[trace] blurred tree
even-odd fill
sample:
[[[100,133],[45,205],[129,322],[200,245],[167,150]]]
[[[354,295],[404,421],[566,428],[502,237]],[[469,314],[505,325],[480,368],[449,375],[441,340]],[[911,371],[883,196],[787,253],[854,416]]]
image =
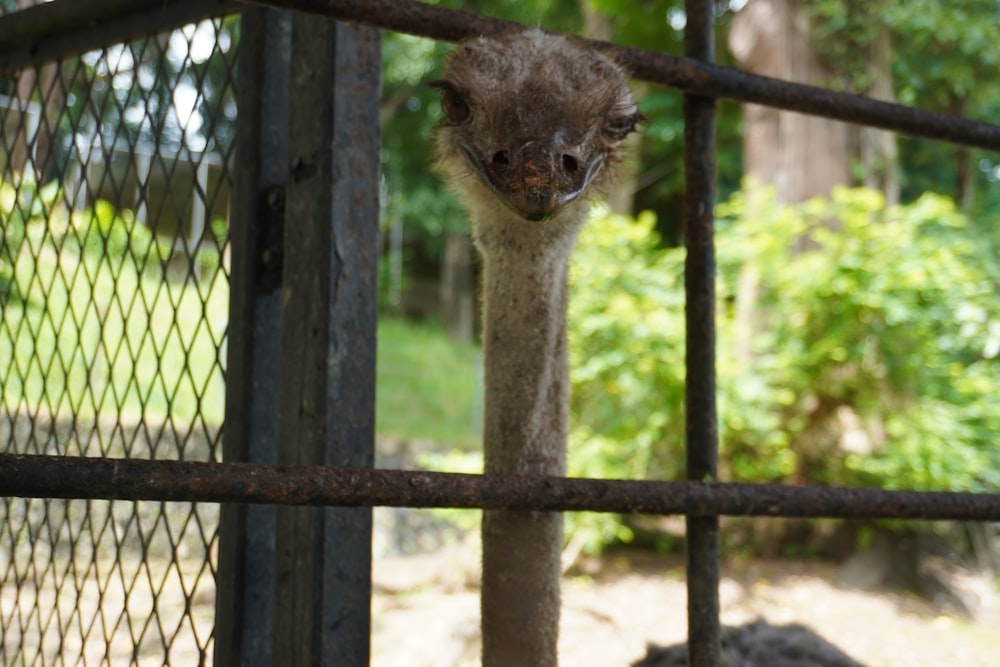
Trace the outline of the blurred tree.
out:
[[[639,166],[635,184],[633,210],[651,210],[656,213],[657,227],[662,243],[673,246],[682,244],[684,227],[683,206],[684,178],[683,169],[683,127],[682,96],[678,91],[658,87],[639,85],[640,106],[650,121],[637,138]],[[686,20],[683,0],[586,0],[585,8],[592,22],[610,24],[611,32],[602,33],[615,42],[678,55],[683,53],[683,31]],[[718,190],[722,198],[738,189],[742,172],[742,141],[740,133],[740,107],[730,104],[720,104],[718,108],[716,165],[718,174]],[[730,0],[717,0],[716,44],[725,44],[733,16],[733,9],[741,3]],[[726,50],[718,48],[716,60],[723,64],[732,64],[732,58]],[[615,206],[615,210],[625,210],[624,206]]]
[[[826,196],[834,186],[847,184],[851,176],[851,151],[849,126],[838,121],[779,110],[771,107],[749,104],[744,106],[744,154],[745,174],[760,182],[774,187],[782,201],[797,202],[816,196]],[[809,18],[803,0],[751,0],[736,16],[729,37],[729,45],[741,67],[756,74],[802,83],[818,85],[829,84],[834,73],[821,62],[813,44]]]
[[[13,135],[3,138],[9,155],[3,169],[15,183],[19,183],[23,172],[30,167],[32,179],[37,180],[51,170],[53,143],[53,124],[61,109],[63,100],[61,87],[55,85],[59,74],[59,63],[50,63],[37,67],[31,67],[20,70],[14,78],[12,108],[6,115],[5,131]],[[22,10],[41,4],[40,0],[16,0],[15,9]],[[42,105],[35,104],[41,98]]]
[[[232,16],[214,21],[207,21],[125,44],[111,46],[37,68],[25,68],[10,80],[0,82],[0,92],[9,92],[22,109],[38,104],[37,119],[7,119],[8,124],[15,123],[18,136],[9,140],[11,157],[7,170],[21,172],[30,157],[39,182],[66,175],[69,155],[81,144],[110,149],[117,145],[134,150],[137,143],[179,151],[215,151],[228,154],[234,134],[236,111],[232,82],[239,36],[239,17]],[[33,0],[18,0],[29,5]]]

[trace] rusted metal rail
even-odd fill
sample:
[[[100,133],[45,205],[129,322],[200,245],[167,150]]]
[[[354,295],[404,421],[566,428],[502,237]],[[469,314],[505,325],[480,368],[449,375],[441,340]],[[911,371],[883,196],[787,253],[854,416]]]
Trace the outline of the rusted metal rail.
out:
[[[716,65],[696,59],[591,40],[592,47],[604,50],[628,67],[637,79],[677,88],[685,92],[705,96],[759,104],[959,144],[1000,151],[1000,126],[820,88],[747,73],[735,68]],[[440,40],[454,41],[478,35],[493,34],[522,26],[518,23],[445,8],[412,0],[238,0],[242,2],[306,12]]]
[[[255,503],[327,506],[443,507],[709,516],[715,515],[850,518],[879,518],[1000,521],[1000,494],[986,494],[692,482],[668,482],[547,477],[491,476],[433,472],[261,464],[139,460],[35,455],[0,455],[0,496]]]

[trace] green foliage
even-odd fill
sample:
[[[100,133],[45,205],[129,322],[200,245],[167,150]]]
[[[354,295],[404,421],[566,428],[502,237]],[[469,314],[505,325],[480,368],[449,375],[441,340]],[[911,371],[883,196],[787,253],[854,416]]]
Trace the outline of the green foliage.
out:
[[[437,93],[425,83],[437,78],[447,45],[403,34],[387,33],[383,41],[383,57],[384,61],[382,117],[383,125],[383,158],[385,221],[401,221],[407,230],[428,240],[440,239],[444,233],[465,224],[465,217],[454,197],[444,192],[440,182],[430,170],[432,162],[431,137],[438,118]]]
[[[616,39],[624,43],[648,49],[667,52],[680,55],[683,49],[684,2],[681,0],[593,0],[586,0],[595,11],[610,18],[613,25]]]
[[[573,257],[569,313],[572,380],[572,409],[577,427],[573,434],[573,474],[589,476],[651,477],[670,478],[682,472],[676,459],[658,455],[665,449],[677,450],[683,443],[684,316],[682,251],[657,249],[653,215],[646,213],[635,220],[602,211],[585,227]]]
[[[0,305],[10,298],[19,299],[20,297],[16,290],[15,267],[25,239],[27,224],[31,219],[44,215],[44,211],[53,205],[58,195],[58,184],[52,183],[39,189],[33,179],[25,177],[18,188],[8,183],[0,181],[0,236]]]
[[[872,44],[880,37],[890,39],[893,53],[892,74],[897,101],[908,105],[986,120],[995,119],[1000,111],[1000,91],[990,84],[1000,63],[1000,45],[995,28],[1000,17],[1000,7],[995,0],[813,0],[803,5],[811,20],[813,42],[820,58],[834,73],[833,85],[865,94],[871,85],[870,57]],[[900,165],[903,199],[915,199],[928,190],[954,195],[973,219],[984,215],[995,216],[1000,209],[1000,191],[996,158],[989,153],[925,140],[900,138]],[[1000,239],[995,230],[986,230],[996,243]],[[971,178],[964,183],[961,171],[970,170]]]
[[[479,474],[483,471],[482,441],[482,369],[481,352],[476,344],[453,340],[439,324],[415,322],[385,317],[379,320],[376,398],[376,431],[380,439],[403,438],[416,448],[416,462],[422,469]],[[432,516],[466,531],[478,530],[481,511],[464,509],[434,509]]]
[[[977,85],[1000,65],[1000,45],[993,29],[1000,14],[1000,5],[992,0],[817,0],[811,0],[804,8],[811,20],[813,41],[820,57],[839,76],[848,89],[864,93],[869,83],[867,51],[883,29],[887,29],[892,37],[895,52],[894,71],[901,100],[906,103],[937,109],[949,109],[955,99],[997,99],[997,93],[988,86]]]
[[[739,272],[749,265],[759,272],[762,297],[756,306],[766,322],[753,342],[753,358],[748,364],[733,363],[743,376],[765,378],[774,400],[767,412],[780,417],[780,430],[795,456],[795,480],[924,489],[978,490],[997,484],[990,471],[998,464],[991,443],[1000,423],[986,402],[997,389],[1000,318],[992,267],[950,200],[929,194],[908,205],[886,209],[881,195],[870,191],[838,189],[829,201],[814,200],[798,206],[781,206],[764,193],[738,195],[720,211],[729,229],[720,236],[720,258],[727,294],[736,293]],[[753,449],[724,433],[724,448],[748,453]],[[735,343],[734,318],[728,318],[730,344]]]
[[[635,198],[635,210],[651,210],[657,213],[658,228],[663,244],[678,245],[682,242],[684,177],[682,168],[684,131],[682,97],[678,90],[633,82],[632,87],[640,107],[649,120],[637,142],[641,147],[638,187]],[[683,55],[683,29],[686,21],[683,0],[587,0],[586,4],[598,13],[607,17],[612,27],[611,40],[618,43],[676,55]],[[716,164],[719,190],[724,196],[738,188],[742,169],[741,109],[738,105],[726,104],[718,107]],[[729,0],[719,0],[716,5],[716,42],[721,45],[726,44],[732,13]],[[732,64],[731,57],[725,49],[719,47],[716,56],[720,64]]]
[[[636,220],[598,209],[582,233],[571,264],[571,294],[569,302],[569,335],[572,390],[571,394],[570,475],[603,478],[676,478],[682,471],[683,458],[669,454],[683,448],[683,381],[684,377],[683,252],[677,249],[659,250],[653,214],[644,213]],[[629,530],[611,515],[587,513],[567,515],[571,540],[590,553],[613,540],[631,541]]]
[[[949,199],[929,194],[908,205],[887,208],[880,194],[865,190],[838,189],[829,201],[815,200],[794,206],[778,204],[771,192],[751,186],[720,207],[718,246],[718,396],[722,477],[738,481],[870,485],[891,488],[982,490],[1000,487],[1000,456],[994,444],[1000,417],[992,402],[1000,387],[1000,311],[996,263],[978,246],[967,222]],[[574,261],[570,316],[573,395],[572,474],[588,476],[673,479],[683,475],[684,347],[682,249],[664,249],[656,243],[651,215],[634,220],[600,212],[584,230]],[[617,524],[588,519],[592,544],[616,536]],[[756,324],[753,339],[748,341],[746,318],[739,313],[749,297]],[[756,276],[756,299],[748,290],[746,276]]]

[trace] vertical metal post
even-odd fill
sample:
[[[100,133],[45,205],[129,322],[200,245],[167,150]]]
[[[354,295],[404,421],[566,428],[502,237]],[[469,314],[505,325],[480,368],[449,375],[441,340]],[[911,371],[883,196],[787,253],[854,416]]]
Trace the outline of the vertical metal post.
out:
[[[289,176],[286,205],[279,460],[284,463],[368,467],[374,463],[374,394],[378,240],[380,49],[380,31],[299,14],[293,20],[289,139]],[[371,508],[278,508],[273,649],[273,665],[368,666],[370,650]]]
[[[684,98],[686,201],[686,237],[687,255],[685,272],[686,294],[686,460],[688,480],[715,481],[717,475],[718,437],[716,406],[715,347],[715,308],[714,209],[715,171],[715,99],[686,94]],[[699,667],[718,667],[721,663],[718,586],[720,573],[719,517],[687,517],[688,664]],[[709,62],[714,58],[714,2],[710,0],[686,0],[685,56]]]
[[[242,13],[242,35],[237,88],[239,114],[231,223],[230,322],[228,332],[226,417],[223,460],[277,463],[281,321],[281,271],[284,186],[287,177],[289,49],[291,40],[291,13],[250,7]],[[215,636],[215,664],[222,666],[270,666],[276,511],[272,505],[222,505]]]

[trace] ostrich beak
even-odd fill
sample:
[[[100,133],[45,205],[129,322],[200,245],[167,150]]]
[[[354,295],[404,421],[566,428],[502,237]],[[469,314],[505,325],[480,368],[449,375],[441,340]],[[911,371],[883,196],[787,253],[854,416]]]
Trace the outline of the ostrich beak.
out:
[[[535,222],[544,222],[553,218],[565,207],[579,198],[603,169],[604,160],[602,155],[591,156],[588,160],[584,159],[581,151],[569,146],[557,134],[548,141],[530,140],[522,142],[514,148],[494,151],[488,160],[481,159],[468,145],[460,144],[462,150],[484,184],[511,210],[524,219]]]

